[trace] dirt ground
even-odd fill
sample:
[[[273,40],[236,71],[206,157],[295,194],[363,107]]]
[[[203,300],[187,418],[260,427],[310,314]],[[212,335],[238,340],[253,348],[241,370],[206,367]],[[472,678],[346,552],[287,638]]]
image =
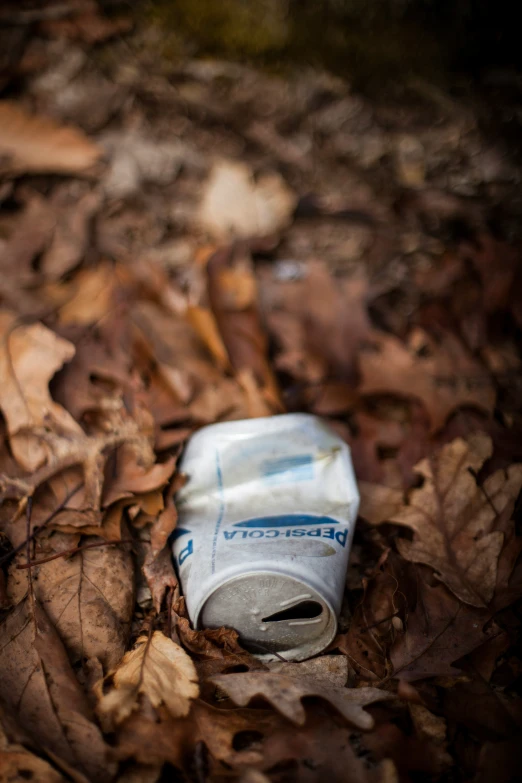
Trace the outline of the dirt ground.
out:
[[[355,88],[356,79],[301,61],[276,67],[201,55],[176,43],[163,17],[113,9],[107,16],[93,0],[48,1],[0,10],[0,604],[0,781],[156,783],[163,782],[386,783],[515,781],[522,723],[520,637],[522,582],[519,493],[522,487],[522,302],[520,76],[508,68],[488,69],[479,85],[456,75],[439,81],[412,74],[384,90]],[[350,446],[361,497],[337,638],[325,652],[309,661],[262,663],[246,650],[234,629],[193,629],[168,545],[177,523],[176,494],[186,480],[176,467],[186,439],[204,424],[301,411],[321,415]]]

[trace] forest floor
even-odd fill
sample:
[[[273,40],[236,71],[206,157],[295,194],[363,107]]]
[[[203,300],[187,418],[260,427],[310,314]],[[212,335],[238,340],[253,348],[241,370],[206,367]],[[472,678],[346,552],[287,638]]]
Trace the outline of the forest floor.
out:
[[[522,486],[522,271],[520,161],[510,142],[520,122],[520,79],[506,71],[490,72],[481,91],[458,91],[418,78],[380,95],[357,92],[348,79],[302,63],[277,72],[230,60],[164,56],[165,32],[151,21],[103,16],[95,1],[47,5],[37,11],[5,10],[0,17],[0,236],[0,492],[0,668],[0,780],[100,782],[383,783],[427,781],[508,783],[516,779],[522,722],[520,636],[522,577],[519,492]],[[177,522],[174,493],[184,484],[176,464],[188,436],[205,424],[286,412],[305,411],[325,418],[351,448],[361,499],[338,634],[326,653],[303,663],[263,664],[244,649],[233,629],[192,629],[167,544]]]

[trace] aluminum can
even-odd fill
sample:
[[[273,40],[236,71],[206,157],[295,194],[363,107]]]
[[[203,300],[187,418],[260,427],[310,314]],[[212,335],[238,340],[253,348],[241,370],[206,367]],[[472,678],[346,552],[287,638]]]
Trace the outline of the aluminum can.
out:
[[[188,442],[180,467],[189,479],[176,498],[180,521],[173,535],[173,551],[190,618],[196,628],[230,627],[236,630],[244,646],[263,660],[302,660],[320,653],[334,638],[343,595],[349,554],[359,503],[359,497],[348,446],[319,418],[306,414],[286,414],[278,416],[215,424],[199,430]]]

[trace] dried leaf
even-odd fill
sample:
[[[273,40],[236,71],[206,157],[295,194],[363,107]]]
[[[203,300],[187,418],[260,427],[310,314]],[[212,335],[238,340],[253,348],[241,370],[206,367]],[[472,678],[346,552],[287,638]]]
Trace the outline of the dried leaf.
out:
[[[81,466],[83,475],[83,488],[81,500],[77,499],[76,505],[79,511],[88,512],[84,517],[77,513],[67,519],[67,523],[74,523],[78,527],[95,524],[101,507],[104,478],[104,470],[107,458],[107,452],[125,444],[133,447],[136,461],[144,466],[151,465],[155,459],[150,442],[150,433],[139,430],[139,422],[127,416],[115,415],[111,421],[108,417],[104,422],[108,434],[91,436],[71,434],[67,438],[52,434],[40,428],[34,430],[36,436],[47,445],[52,456],[49,462],[30,476],[24,478],[0,476],[0,484],[5,498],[14,498],[23,499],[32,496],[37,488],[58,474],[75,466]]]
[[[219,239],[237,237],[244,238],[265,236],[276,232],[288,224],[297,200],[278,174],[265,175],[254,181],[251,170],[243,162],[223,161],[214,165],[205,189],[199,211],[198,222],[205,231]]]
[[[425,333],[417,329],[411,334],[407,345],[392,335],[375,332],[367,349],[360,353],[360,366],[362,377],[360,392],[367,395],[392,394],[407,398],[416,397],[421,400],[430,416],[433,431],[438,430],[444,425],[449,415],[461,406],[474,406],[491,414],[495,403],[495,392],[490,376],[475,359],[470,356],[456,338],[446,333],[440,345],[431,341]]]
[[[46,761],[33,753],[18,742],[10,740],[1,725],[1,720],[0,725],[0,781],[7,783],[17,781],[34,779],[38,783],[65,783],[66,779]]]
[[[66,303],[61,306],[59,312],[59,320],[61,324],[91,324],[105,317],[110,310],[114,291],[117,282],[118,272],[111,264],[103,263],[95,268],[82,270],[74,279],[72,286],[73,290]]]
[[[394,670],[393,676],[410,681],[437,676],[458,676],[459,670],[451,665],[499,632],[495,626],[487,625],[491,615],[485,610],[473,609],[464,605],[454,598],[444,586],[430,587],[421,577],[418,581],[418,595],[415,609],[407,619],[405,632],[398,635],[391,649],[390,655]]]
[[[171,457],[162,463],[156,463],[151,466],[144,467],[136,463],[136,458],[132,449],[123,446],[119,453],[114,478],[106,483],[103,498],[103,505],[106,507],[125,497],[131,497],[136,494],[146,494],[165,486],[175,469],[176,457]]]
[[[371,330],[366,304],[368,284],[364,277],[348,278],[334,277],[324,262],[312,261],[307,263],[302,275],[296,280],[292,279],[282,282],[274,276],[273,265],[261,272],[261,297],[270,333],[274,336],[279,348],[276,358],[276,366],[299,380],[316,384],[328,377],[353,382],[355,378],[355,360],[359,344]],[[321,385],[312,389],[320,406]],[[353,388],[352,398],[348,400],[348,407],[353,404]]]
[[[59,558],[32,568],[35,595],[58,632],[67,650],[71,663],[76,667],[91,659],[99,660],[105,672],[117,665],[124,653],[130,632],[130,625],[134,604],[133,571],[132,556],[124,546],[104,547],[84,549],[73,556]],[[27,570],[18,570],[17,566],[26,562],[25,554],[13,562],[8,583],[9,594],[13,603],[17,603],[23,599],[28,589]],[[38,548],[32,558],[37,560],[77,546],[77,538],[56,532],[47,540],[45,548]],[[103,539],[89,539],[89,544],[102,543]]]
[[[373,572],[362,580],[364,593],[359,603],[355,608],[349,630],[336,640],[336,646],[347,656],[350,663],[364,681],[382,680],[390,673],[389,650],[396,633],[393,623],[404,607],[404,597],[402,583],[401,563],[398,557],[387,550],[381,557]]]
[[[265,407],[257,415],[267,415],[283,410],[279,389],[268,358],[268,345],[267,338],[262,326],[256,300],[252,293],[256,291],[256,283],[251,264],[245,257],[240,255],[236,259],[233,248],[215,252],[208,262],[208,288],[209,300],[232,365],[236,372],[250,371],[259,389]],[[247,285],[250,294],[245,298],[242,291]],[[245,285],[245,279],[250,280]]]
[[[249,670],[264,670],[265,666],[239,645],[237,632],[225,627],[213,629],[193,630],[186,618],[176,616],[176,630],[183,645],[195,658],[196,667],[202,681],[206,680],[212,675],[220,674],[224,671],[236,666],[245,667]]]
[[[110,727],[122,723],[139,705],[141,696],[146,696],[154,708],[164,704],[173,717],[182,717],[187,715],[190,709],[191,700],[197,698],[199,691],[196,672],[193,663],[180,646],[156,630],[150,638],[143,636],[139,638],[134,649],[126,654],[118,667],[105,680],[113,684],[113,689],[106,693],[100,690],[97,711],[104,725]]]
[[[152,596],[153,606],[159,614],[163,601],[168,590],[175,590],[178,585],[178,580],[174,571],[172,553],[168,548],[164,548],[157,556],[153,554],[152,549],[150,549],[146,557],[142,569]]]
[[[78,129],[59,125],[49,118],[27,113],[23,107],[8,101],[0,101],[0,144],[1,172],[18,175],[28,173],[56,173],[77,174],[85,172],[99,160],[103,151]]]
[[[32,264],[35,258],[47,249],[52,241],[56,223],[56,215],[49,202],[37,193],[32,191],[24,193],[24,208],[16,215],[12,229],[9,234],[1,249],[2,292],[3,296],[7,293],[13,297],[19,286],[24,286],[32,282],[38,275],[33,268]],[[9,304],[14,307],[17,303],[16,299],[9,298]]]
[[[0,664],[3,674],[0,684],[0,694],[33,740],[89,779],[109,781],[114,773],[113,766],[108,760],[105,746],[98,728],[92,721],[88,703],[75,677],[59,638],[42,608],[36,603],[33,614],[30,601],[26,600],[20,604],[9,614],[0,627]]]
[[[365,730],[373,728],[373,718],[362,708],[374,702],[389,699],[391,694],[375,688],[342,689],[319,686],[304,680],[266,672],[248,672],[246,673],[218,675],[211,678],[212,682],[225,692],[238,706],[245,706],[255,697],[260,696],[266,699],[278,711],[296,725],[301,726],[305,723],[306,715],[301,699],[306,696],[314,696],[327,700],[352,726]]]
[[[12,314],[3,311],[0,315],[0,375],[3,379],[0,391],[0,406],[6,418],[12,451],[18,462],[28,471],[34,471],[49,458],[49,450],[44,442],[33,433],[38,427],[55,427],[61,432],[68,432],[77,436],[83,431],[63,408],[52,400],[48,387],[49,382],[58,369],[74,356],[74,346],[56,335],[41,324],[19,325]]]
[[[447,445],[434,457],[422,461],[415,469],[424,479],[423,486],[411,492],[408,504],[390,517],[389,521],[411,528],[415,534],[413,542],[402,540],[398,541],[399,552],[408,560],[430,566],[438,576],[460,600],[473,606],[484,607],[491,601],[495,590],[499,555],[504,541],[504,533],[496,528],[499,516],[507,511],[508,517],[522,485],[522,465],[513,465],[506,473],[499,471],[487,479],[483,487],[478,486],[474,477],[491,452],[491,440],[486,435],[478,434],[466,441],[458,439]]]
[[[323,656],[300,662],[282,662],[278,661],[267,664],[269,670],[273,673],[302,680],[303,679],[309,683],[313,682],[316,687],[336,688],[343,689],[347,682],[349,665],[347,657],[339,655],[321,655]]]
[[[99,193],[85,189],[79,190],[76,183],[74,188],[70,185],[62,187],[53,193],[50,203],[56,215],[56,224],[51,242],[42,257],[40,266],[47,279],[56,280],[75,267],[82,261],[88,245],[91,221],[101,203],[101,198]]]
[[[360,499],[359,516],[368,522],[373,525],[378,525],[391,519],[401,508],[404,502],[404,493],[400,490],[381,485],[363,481],[359,481],[358,485],[360,493]]]

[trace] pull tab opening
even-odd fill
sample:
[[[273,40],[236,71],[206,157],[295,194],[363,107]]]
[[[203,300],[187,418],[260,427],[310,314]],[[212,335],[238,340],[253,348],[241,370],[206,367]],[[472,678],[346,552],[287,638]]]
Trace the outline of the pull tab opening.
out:
[[[261,622],[265,623],[272,622],[277,622],[293,620],[310,620],[318,617],[323,611],[323,607],[319,602],[313,601],[303,601],[295,605],[266,617],[262,618]]]

